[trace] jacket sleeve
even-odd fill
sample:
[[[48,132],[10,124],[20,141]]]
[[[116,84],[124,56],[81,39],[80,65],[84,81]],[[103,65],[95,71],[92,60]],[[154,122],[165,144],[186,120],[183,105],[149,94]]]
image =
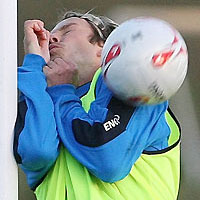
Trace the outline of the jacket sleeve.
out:
[[[54,106],[51,99],[49,95],[46,91],[46,86],[47,86],[44,74],[43,75],[42,69],[45,64],[45,62],[43,58],[37,55],[30,54],[25,57],[24,62],[22,66],[18,68],[18,87],[22,95],[22,99],[18,105],[18,114],[15,129],[14,154],[17,161],[26,174],[27,176],[30,187],[34,187],[34,186],[46,173],[55,161],[58,155],[59,138],[58,137],[54,116]]]
[[[167,146],[167,138],[169,135],[169,128],[165,120],[164,114],[167,108],[167,102],[156,106],[146,106],[134,108],[126,105],[117,99],[113,97],[105,85],[100,84],[99,90],[96,95],[96,100],[92,103],[88,113],[85,112],[82,106],[79,98],[75,93],[75,88],[71,85],[61,85],[48,88],[48,91],[51,96],[55,106],[55,116],[59,134],[60,137],[65,146],[76,159],[86,167],[87,167],[90,172],[105,182],[114,182],[124,178],[130,171],[136,161],[144,150],[157,149],[161,149]]]

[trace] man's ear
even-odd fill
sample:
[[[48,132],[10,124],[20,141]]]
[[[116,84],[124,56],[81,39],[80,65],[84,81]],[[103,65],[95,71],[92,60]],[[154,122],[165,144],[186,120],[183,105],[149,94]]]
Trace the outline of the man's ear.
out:
[[[99,48],[97,52],[97,57],[101,57],[102,52],[102,48]]]
[[[105,43],[101,40],[97,42],[100,48],[101,46],[103,49],[104,44]]]
[[[98,49],[97,53],[97,57],[101,57],[102,51],[104,44],[104,42],[102,41],[98,41],[97,44],[99,48]]]

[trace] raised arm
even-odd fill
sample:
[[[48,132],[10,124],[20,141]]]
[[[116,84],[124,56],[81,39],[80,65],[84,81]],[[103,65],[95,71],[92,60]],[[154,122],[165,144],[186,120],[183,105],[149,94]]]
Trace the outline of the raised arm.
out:
[[[17,161],[21,166],[27,176],[29,185],[33,188],[37,183],[46,173],[56,160],[58,153],[59,139],[57,134],[56,125],[54,117],[54,105],[49,95],[46,91],[47,84],[45,76],[42,71],[46,63],[44,59],[48,60],[48,32],[43,27],[43,22],[36,20],[25,22],[25,36],[24,43],[26,55],[22,66],[18,68],[18,87],[21,93],[21,99],[18,105],[18,115],[15,128],[15,132],[14,153]]]
[[[135,162],[144,150],[158,150],[167,147],[167,138],[170,132],[164,116],[168,105],[165,103],[157,106],[141,107],[136,108],[130,107],[113,97],[111,93],[103,83],[100,77],[96,89],[96,99],[91,105],[89,112],[87,113],[82,106],[81,101],[75,93],[75,87],[70,84],[56,86],[48,88],[48,91],[54,101],[55,107],[55,115],[60,137],[65,146],[76,159],[89,169],[89,171],[102,180],[108,182],[115,182],[125,177],[130,171]],[[162,126],[162,132],[160,131]]]

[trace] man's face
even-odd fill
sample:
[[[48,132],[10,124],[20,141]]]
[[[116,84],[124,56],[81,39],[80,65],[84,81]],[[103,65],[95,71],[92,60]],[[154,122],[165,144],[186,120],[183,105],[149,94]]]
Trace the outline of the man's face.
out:
[[[86,20],[75,17],[71,17],[73,18],[66,19],[57,24],[51,32],[49,49],[50,51],[50,60],[54,60],[54,59],[59,57],[68,62],[72,62],[77,66],[81,77],[84,73],[90,73],[91,70],[97,69],[100,65],[100,57],[97,53],[101,47],[97,44],[99,43],[93,44],[90,41],[90,40],[94,33],[92,28]]]

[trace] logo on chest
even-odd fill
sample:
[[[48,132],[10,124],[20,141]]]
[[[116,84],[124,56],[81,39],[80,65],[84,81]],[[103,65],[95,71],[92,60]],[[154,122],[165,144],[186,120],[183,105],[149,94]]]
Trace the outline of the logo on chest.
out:
[[[105,131],[108,131],[113,128],[119,125],[120,123],[120,116],[118,115],[114,115],[114,118],[108,121],[103,124]]]

